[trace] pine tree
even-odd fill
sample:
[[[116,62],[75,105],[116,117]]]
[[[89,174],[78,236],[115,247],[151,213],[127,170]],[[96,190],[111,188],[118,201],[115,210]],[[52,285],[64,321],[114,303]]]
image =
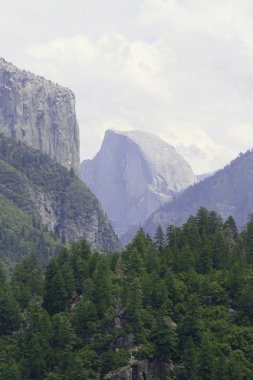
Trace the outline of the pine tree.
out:
[[[50,338],[50,344],[54,351],[53,359],[53,363],[56,368],[60,369],[63,374],[71,364],[72,360],[72,352],[76,341],[76,337],[73,329],[70,323],[69,319],[66,314],[60,313],[62,314],[55,314],[52,319],[52,332]]]
[[[3,265],[1,263],[0,268],[0,277],[1,281],[0,296],[0,335],[7,335],[13,332],[18,328],[21,316],[20,317],[19,309],[18,305],[15,299],[11,288],[9,282],[8,284],[6,273]]]
[[[162,252],[165,246],[165,236],[161,226],[159,224],[159,226],[156,231],[155,237],[154,238],[155,246],[160,253]]]
[[[48,313],[42,308],[40,298],[31,301],[28,308],[26,318],[25,325],[19,336],[19,353],[18,353],[22,367],[23,377],[27,379],[35,379],[42,380],[46,375],[52,353],[49,342],[51,331],[51,322]]]
[[[110,270],[105,260],[99,259],[95,269],[94,275],[93,277],[95,286],[93,296],[93,302],[96,304],[98,313],[101,318],[105,316],[106,311],[113,305],[112,282],[112,275]]]
[[[182,354],[181,358],[183,361],[183,370],[184,378],[187,379],[191,380],[195,380],[197,379],[198,367],[197,369],[198,363],[198,353],[197,348],[191,336],[185,339],[187,340],[184,343],[184,349],[182,350]]]
[[[43,292],[44,282],[43,274],[38,258],[34,255],[29,256],[24,258],[21,262],[16,265],[13,275],[11,284],[15,295],[16,300],[18,301],[22,308],[26,308],[29,302],[33,296],[43,296]]]
[[[44,305],[47,310],[50,314],[58,313],[63,311],[67,308],[68,294],[66,290],[66,286],[62,272],[55,258],[49,264],[46,271],[45,282],[45,290]]]
[[[215,375],[215,364],[213,346],[207,334],[203,334],[199,352],[198,363],[198,377],[203,380],[213,380],[213,379]]]
[[[229,260],[229,247],[224,235],[223,231],[219,231],[214,235],[213,240],[212,254],[213,258],[213,267],[216,269],[223,269],[228,267],[230,263]]]
[[[234,218],[231,216],[230,215],[226,221],[225,220],[224,226],[224,230],[227,237],[231,240],[235,242],[238,240],[238,231]]]
[[[129,296],[127,302],[126,309],[126,313],[127,319],[130,325],[132,330],[137,333],[141,333],[142,325],[142,318],[143,296],[142,290],[139,278],[135,277],[135,279],[134,277],[129,285]]]

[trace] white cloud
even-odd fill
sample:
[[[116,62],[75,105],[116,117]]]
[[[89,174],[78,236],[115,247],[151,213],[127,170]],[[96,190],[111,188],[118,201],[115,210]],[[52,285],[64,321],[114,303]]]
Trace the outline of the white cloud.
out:
[[[38,12],[32,0],[24,0],[21,8],[16,0],[10,0],[9,13],[6,8],[0,29],[9,28],[6,22],[14,17],[16,28],[22,31],[18,37],[13,33],[13,44],[17,40],[17,50],[11,49],[15,63],[73,89],[76,94],[78,118],[80,126],[82,158],[91,157],[98,150],[106,128],[124,129],[141,129],[156,133],[175,146],[187,158],[198,173],[216,169],[225,164],[240,152],[253,146],[253,109],[252,105],[253,85],[253,25],[252,21],[253,5],[252,0],[214,0],[209,2],[201,0],[120,0],[107,0],[103,4],[98,0],[74,1],[70,4],[45,0],[43,4],[43,17],[47,17],[47,26],[43,22],[43,18],[37,20]],[[6,40],[2,40],[4,51],[8,52]],[[11,28],[8,35],[12,36]]]

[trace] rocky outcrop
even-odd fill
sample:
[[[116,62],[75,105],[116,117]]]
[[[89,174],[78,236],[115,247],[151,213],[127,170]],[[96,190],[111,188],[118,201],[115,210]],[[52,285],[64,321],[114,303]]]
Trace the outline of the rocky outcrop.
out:
[[[142,224],[152,212],[167,201],[171,200],[176,193],[183,190],[197,181],[188,163],[178,154],[174,148],[156,136],[151,134],[139,131],[121,132],[108,130],[105,135],[104,141],[100,150],[93,160],[87,160],[82,163],[81,170],[81,177],[95,194],[101,202],[104,209],[108,215],[116,232],[122,236],[131,226],[138,226]]]
[[[107,375],[105,375],[103,379],[106,380],[132,380],[132,369],[130,365],[129,366],[123,367],[118,369],[114,371],[109,372]]]
[[[50,155],[50,157],[68,169],[73,168],[76,174],[79,175],[79,130],[75,110],[75,98],[73,93],[69,89],[65,88],[25,71],[20,70],[3,59],[0,59],[0,132],[6,136],[11,137]]]
[[[164,378],[166,372],[169,373],[170,369],[170,365],[157,359],[155,360],[149,360],[146,359],[142,360],[133,360],[129,365],[110,372],[101,378],[103,380],[144,380],[159,379]]]
[[[253,213],[253,156],[253,150],[249,151],[239,156],[223,169],[218,171],[213,175],[192,186],[177,197],[171,202],[164,205],[151,215],[144,225],[144,230],[153,235],[160,224],[165,230],[168,224],[180,225],[186,222],[190,215],[195,215],[197,211],[200,207],[204,207],[211,211],[215,211],[225,219],[232,215],[240,229],[247,223],[249,215]]]
[[[17,207],[34,217],[46,226],[48,230],[67,241],[84,239],[91,243],[94,250],[105,252],[118,251],[122,248],[117,236],[116,236],[108,219],[101,207],[100,203],[87,187],[73,172],[68,170],[52,160],[49,156],[42,154],[38,151],[24,144],[16,142],[0,134],[0,194]]]

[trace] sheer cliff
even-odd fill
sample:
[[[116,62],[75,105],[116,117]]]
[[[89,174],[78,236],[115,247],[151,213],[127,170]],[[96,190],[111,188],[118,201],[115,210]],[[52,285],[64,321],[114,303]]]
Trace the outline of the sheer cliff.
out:
[[[0,132],[6,136],[14,138],[23,142],[49,155],[53,159],[68,169],[73,168],[76,174],[79,175],[80,164],[79,153],[79,130],[75,112],[75,98],[73,93],[68,89],[60,86],[31,73],[17,68],[0,57]]]
[[[121,235],[127,232],[130,227],[141,225],[149,215],[167,201],[171,200],[174,194],[184,189],[194,183],[196,179],[188,163],[178,154],[174,148],[154,135],[140,131],[123,132],[108,130],[105,135],[103,143],[100,150],[93,160],[87,160],[82,163],[81,168],[81,177],[95,194],[101,202],[104,209],[108,215],[116,232]]]

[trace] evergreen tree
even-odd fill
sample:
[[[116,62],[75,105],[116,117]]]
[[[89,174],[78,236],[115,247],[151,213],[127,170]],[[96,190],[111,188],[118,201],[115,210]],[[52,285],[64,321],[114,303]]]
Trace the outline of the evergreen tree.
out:
[[[13,291],[15,295],[16,300],[18,301],[22,308],[26,308],[29,302],[33,296],[43,296],[43,292],[44,282],[43,274],[38,258],[34,255],[29,256],[31,257],[26,257],[17,264],[14,271],[12,279],[12,285]]]
[[[5,269],[2,263],[0,263],[0,279],[1,283],[0,292],[0,335],[6,335],[10,334],[15,331],[18,327],[20,322],[20,315],[18,305],[13,295],[12,290],[8,281]]]
[[[129,295],[126,306],[126,314],[129,325],[130,327],[131,325],[131,330],[139,334],[137,335],[141,335],[142,325],[142,320],[141,315],[142,317],[143,297],[142,290],[139,278],[138,279],[137,277],[132,279],[132,281],[129,285]]]
[[[76,339],[74,331],[70,323],[68,316],[64,314],[55,314],[52,319],[52,332],[50,338],[50,344],[53,349],[54,353],[52,360],[54,367],[58,368],[63,374],[71,364],[73,359],[72,353]]]
[[[155,246],[159,252],[162,252],[165,246],[165,238],[164,233],[161,226],[159,224],[159,227],[158,227],[154,238]]]
[[[66,289],[66,285],[67,285],[64,281],[64,277],[61,269],[59,265],[54,258],[49,264],[46,271],[45,280],[45,290],[44,305],[47,310],[50,314],[58,313],[63,311],[67,308],[68,294]]]
[[[238,239],[238,235],[239,237],[238,231],[234,218],[231,216],[230,215],[224,224],[224,230],[226,235],[230,240],[236,242]]]
[[[212,343],[211,343],[207,334],[203,334],[199,352],[198,365],[198,378],[204,380],[211,380],[214,378],[215,374],[215,363],[213,347]]]
[[[112,306],[113,302],[112,282],[112,278],[110,270],[106,262],[100,259],[97,264],[93,277],[95,286],[93,296],[93,302],[96,304],[98,313],[101,318],[105,316],[106,311]]]
[[[218,269],[227,268],[230,263],[229,260],[229,247],[224,235],[223,231],[219,230],[221,231],[216,232],[213,239],[213,248],[212,246],[213,255],[212,253],[213,259],[213,265],[215,269]]]
[[[51,322],[48,314],[42,307],[39,299],[33,299],[29,305],[25,322],[24,327],[19,336],[19,356],[22,367],[23,377],[26,379],[44,379],[47,373],[49,364],[52,356],[52,352],[49,341],[51,333]]]

